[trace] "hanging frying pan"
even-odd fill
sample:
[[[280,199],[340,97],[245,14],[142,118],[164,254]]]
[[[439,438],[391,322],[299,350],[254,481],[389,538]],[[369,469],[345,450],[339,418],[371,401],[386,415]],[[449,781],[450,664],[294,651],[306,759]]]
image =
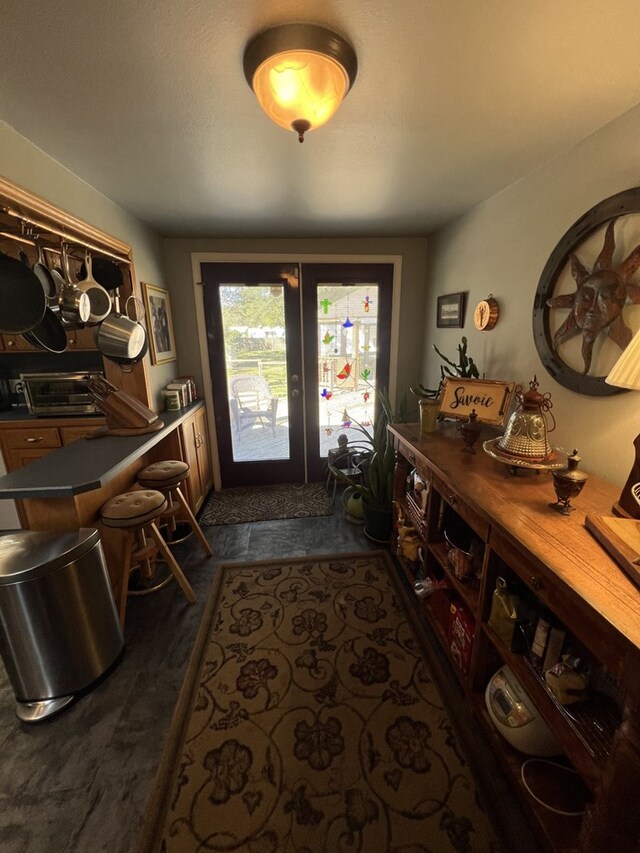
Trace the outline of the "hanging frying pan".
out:
[[[111,298],[108,291],[92,277],[92,257],[87,251],[83,265],[86,275],[80,280],[77,286],[82,291],[86,293],[89,298],[90,304],[90,312],[87,321],[87,325],[96,325],[106,318],[112,309],[112,305]]]
[[[51,272],[46,264],[43,250],[40,244],[36,242],[36,246],[38,253],[38,259],[32,270],[39,280],[44,292],[48,304],[56,304],[58,300],[59,296],[57,288],[57,284]]]
[[[46,307],[43,318],[35,327],[23,334],[26,340],[34,346],[55,353],[63,353],[67,348],[67,338],[64,327],[58,317],[50,307]]]
[[[38,278],[31,269],[19,260],[0,253],[0,333],[19,334],[30,330],[41,321],[45,312],[46,304],[45,294]]]
[[[123,285],[123,279],[122,272],[119,266],[114,262],[105,257],[99,256],[93,256],[90,272],[95,280],[107,290],[115,290]],[[81,280],[87,278],[87,267],[83,261],[80,268],[79,279]]]

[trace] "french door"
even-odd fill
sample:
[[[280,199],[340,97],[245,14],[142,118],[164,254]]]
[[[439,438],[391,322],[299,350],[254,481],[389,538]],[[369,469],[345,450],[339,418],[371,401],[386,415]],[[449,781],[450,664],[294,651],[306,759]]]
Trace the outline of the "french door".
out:
[[[388,388],[393,274],[392,264],[203,263],[201,267],[222,487],[268,483],[293,483],[322,480],[327,451],[336,445],[340,431],[357,441],[356,424],[372,425],[376,408],[376,388]]]

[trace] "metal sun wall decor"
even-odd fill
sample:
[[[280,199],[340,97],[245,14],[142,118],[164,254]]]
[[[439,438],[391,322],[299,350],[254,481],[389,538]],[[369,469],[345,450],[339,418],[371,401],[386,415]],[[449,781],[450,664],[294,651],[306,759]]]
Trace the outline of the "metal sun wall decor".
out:
[[[533,319],[534,339],[541,359],[548,372],[561,384],[579,393],[598,396],[619,393],[622,389],[606,384],[605,379],[613,363],[630,342],[632,335],[624,316],[625,305],[640,304],[640,284],[630,281],[640,266],[640,222],[631,215],[640,213],[640,188],[634,188],[608,198],[591,209],[570,228],[552,252],[542,273],[534,302]],[[568,279],[567,271],[573,280],[571,290],[566,292],[558,287],[562,276]],[[591,263],[586,259],[589,251],[597,253]],[[581,345],[579,353],[575,351],[577,339]]]

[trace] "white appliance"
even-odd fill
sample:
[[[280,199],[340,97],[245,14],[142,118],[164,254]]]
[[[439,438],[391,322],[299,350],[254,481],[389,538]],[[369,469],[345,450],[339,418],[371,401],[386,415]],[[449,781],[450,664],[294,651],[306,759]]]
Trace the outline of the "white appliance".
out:
[[[15,506],[15,502],[12,500],[5,499],[0,501],[0,531],[21,529],[21,524]],[[5,464],[0,451],[0,477],[7,473]]]
[[[502,736],[515,748],[524,754],[540,757],[550,757],[560,754],[561,750],[553,734],[521,686],[508,666],[504,666],[490,679],[485,692],[485,701],[491,719]]]

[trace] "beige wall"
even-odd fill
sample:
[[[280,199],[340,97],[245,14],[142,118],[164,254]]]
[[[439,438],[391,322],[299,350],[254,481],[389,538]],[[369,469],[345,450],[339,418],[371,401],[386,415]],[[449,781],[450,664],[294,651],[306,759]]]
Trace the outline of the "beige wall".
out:
[[[436,294],[462,291],[469,293],[465,333],[469,337],[470,351],[489,378],[509,378],[526,385],[535,372],[543,390],[551,392],[558,427],[551,437],[554,445],[580,449],[585,469],[622,484],[633,461],[632,442],[640,427],[640,400],[635,392],[604,398],[581,396],[556,383],[543,367],[534,346],[531,325],[533,299],[544,264],[561,236],[585,211],[609,195],[640,184],[640,172],[634,142],[640,134],[640,106],[579,144],[575,149],[528,176],[481,205],[430,239],[428,265],[426,238],[252,240],[240,239],[168,239],[163,242],[152,231],[4,124],[0,123],[0,174],[132,246],[138,281],[150,281],[171,290],[179,362],[151,368],[151,382],[156,392],[177,373],[194,374],[201,382],[201,363],[195,323],[195,309],[190,257],[192,252],[226,252],[347,255],[401,255],[403,264],[397,367],[397,396],[419,380],[430,386],[437,382],[440,362],[431,349],[431,342],[453,356],[461,331],[435,329]],[[474,331],[471,319],[472,306],[491,292],[500,301],[501,317],[496,329],[488,334]],[[640,315],[627,311],[634,332],[640,325]]]
[[[176,335],[180,342],[179,364],[182,373],[196,376],[200,389],[202,385],[201,359],[195,324],[195,303],[191,257],[191,253],[230,253],[299,255],[402,256],[401,300],[399,322],[399,341],[396,356],[396,400],[399,402],[410,385],[417,381],[424,330],[425,288],[427,241],[423,238],[338,238],[330,239],[165,239],[166,262]]]
[[[428,285],[429,295],[425,318],[428,344],[435,342],[443,352],[454,355],[462,333],[469,338],[469,350],[489,379],[511,379],[526,386],[535,373],[542,392],[550,391],[557,428],[549,437],[553,445],[569,449],[578,448],[585,469],[620,484],[626,480],[634,457],[632,443],[640,428],[640,396],[635,391],[604,398],[576,394],[556,382],[543,367],[534,344],[531,322],[534,297],[545,262],[561,237],[581,215],[602,200],[618,192],[640,185],[640,162],[637,155],[637,141],[640,135],[640,110],[639,106],[587,139],[570,151],[498,194],[436,235],[429,243]],[[436,294],[468,291],[468,307],[464,330],[435,329]],[[472,320],[473,306],[491,292],[500,304],[501,314],[497,327],[492,332],[476,332]],[[427,344],[422,359],[422,378],[426,385],[438,382],[440,361]],[[624,313],[633,332],[640,327],[639,309],[626,309]],[[636,231],[632,246],[620,248],[627,251],[640,241],[640,233]]]
[[[132,246],[137,280],[165,286],[164,262],[160,238],[138,220],[47,155],[7,125],[0,121],[0,175],[58,207]],[[159,402],[159,391],[175,374],[175,364],[150,366],[150,382],[156,398],[156,406]]]

